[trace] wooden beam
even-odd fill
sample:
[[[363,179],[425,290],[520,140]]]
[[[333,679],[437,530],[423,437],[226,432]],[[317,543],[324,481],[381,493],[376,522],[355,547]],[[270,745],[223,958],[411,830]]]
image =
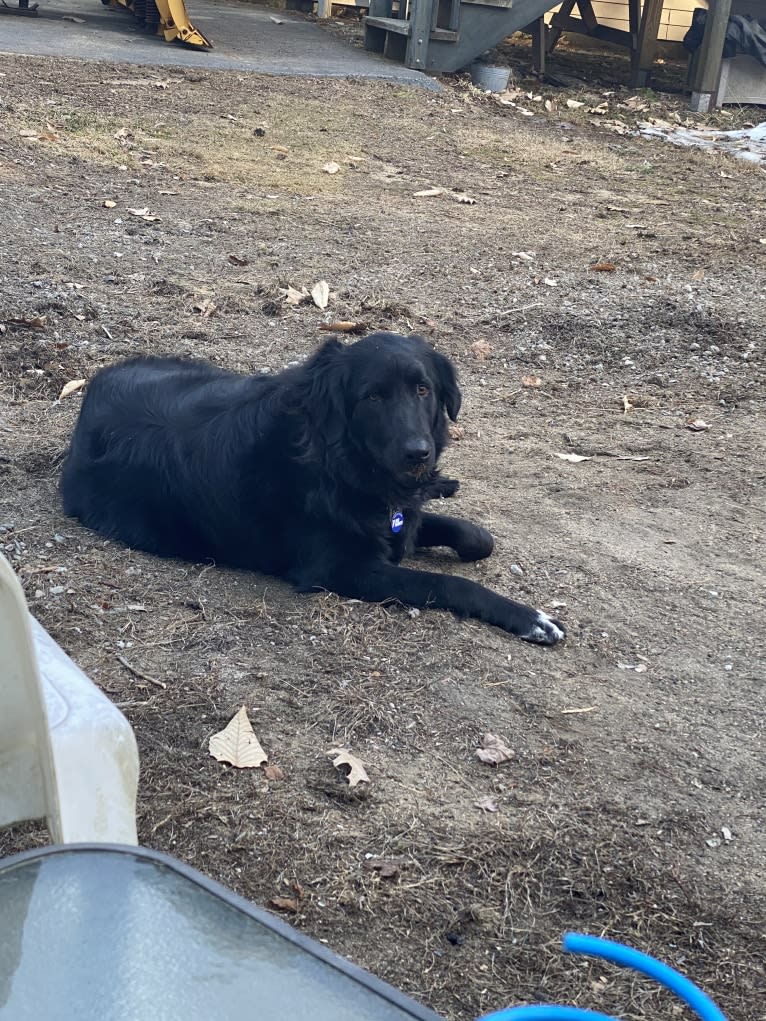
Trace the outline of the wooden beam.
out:
[[[407,43],[405,62],[407,67],[425,71],[428,66],[428,51],[432,25],[434,18],[434,10],[435,0],[411,0],[410,7],[410,33]]]
[[[541,16],[532,23],[530,27],[532,36],[532,45],[533,67],[541,76],[545,73],[547,33],[544,16]]]
[[[721,62],[726,32],[731,11],[732,0],[710,0],[710,6],[707,14],[703,39],[696,57],[696,63],[690,107],[695,112],[707,112],[715,105],[721,68]]]
[[[649,84],[656,51],[658,33],[663,7],[663,0],[644,0],[643,10],[639,30],[636,55],[632,59],[632,77],[631,84],[635,87],[645,86]]]

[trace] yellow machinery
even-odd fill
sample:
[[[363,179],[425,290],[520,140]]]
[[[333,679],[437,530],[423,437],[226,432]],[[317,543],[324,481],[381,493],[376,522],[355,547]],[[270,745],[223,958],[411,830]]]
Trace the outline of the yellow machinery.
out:
[[[118,6],[130,11],[143,26],[164,36],[167,42],[176,41],[194,47],[212,49],[212,43],[191,23],[183,0],[102,0],[105,6]],[[0,13],[33,16],[37,15],[38,3],[29,4],[29,0],[18,0],[18,6],[14,7],[0,0]]]
[[[162,35],[167,42],[177,41],[195,47],[212,48],[212,44],[191,22],[185,7],[184,0],[101,0],[107,6],[120,6],[131,12],[140,23]]]

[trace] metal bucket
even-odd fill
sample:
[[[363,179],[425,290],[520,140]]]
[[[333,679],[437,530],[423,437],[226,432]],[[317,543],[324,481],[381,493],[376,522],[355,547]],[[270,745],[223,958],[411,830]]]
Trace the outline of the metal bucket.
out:
[[[510,68],[479,63],[473,63],[470,67],[471,80],[475,86],[481,89],[495,93],[500,93],[507,89],[510,77]]]

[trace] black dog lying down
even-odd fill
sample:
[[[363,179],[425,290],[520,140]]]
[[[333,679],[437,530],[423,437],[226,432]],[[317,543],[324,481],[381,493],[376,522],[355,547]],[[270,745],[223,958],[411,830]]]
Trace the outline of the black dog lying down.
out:
[[[470,522],[422,511],[425,500],[454,493],[458,483],[442,477],[435,466],[448,438],[445,412],[455,421],[462,401],[452,364],[420,338],[378,332],[348,346],[331,339],[305,363],[274,376],[240,376],[203,362],[141,357],[100,371],[89,384],[60,483],[65,511],[102,534],[151,553],[195,561],[208,560],[284,577],[302,591],[324,589],[367,601],[397,600],[415,607],[435,607],[491,623],[527,641],[553,645],[565,636],[563,627],[544,614],[495,593],[468,579],[397,566],[418,547],[450,546],[466,562],[487,557],[494,547],[491,534]]]

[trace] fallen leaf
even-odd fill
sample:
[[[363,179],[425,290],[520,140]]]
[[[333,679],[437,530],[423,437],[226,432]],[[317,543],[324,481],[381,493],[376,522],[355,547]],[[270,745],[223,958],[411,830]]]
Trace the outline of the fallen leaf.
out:
[[[275,781],[284,779],[284,771],[277,765],[267,765],[264,769],[264,775],[267,780]]]
[[[326,280],[320,280],[311,290],[311,296],[316,306],[324,311],[329,302],[329,286]]]
[[[474,802],[475,807],[490,813],[494,813],[498,811],[498,807],[494,799],[489,796],[485,796]]]
[[[60,20],[66,20],[78,24],[84,24],[86,23],[85,19],[80,18],[72,15],[63,15]]]
[[[617,665],[618,669],[627,670],[631,670],[638,673],[643,673],[647,671],[647,667],[644,663],[635,664],[631,664],[618,662]]]
[[[414,193],[414,197],[434,197],[445,194],[446,189],[439,187],[428,188]]]
[[[32,317],[26,317],[10,318],[6,320],[6,324],[27,328],[40,330],[45,329],[47,321],[47,316],[36,316]]]
[[[492,346],[486,340],[480,339],[469,346],[474,356],[478,359],[484,361],[492,352]]]
[[[273,23],[278,24],[280,24],[278,25],[284,24],[284,20],[276,16],[272,15],[271,14],[270,19]]]
[[[691,279],[694,281],[702,281],[705,276],[705,272],[702,268],[693,273]]]
[[[457,193],[455,196],[456,201],[461,204],[472,205],[476,204],[476,199],[475,199],[464,193]]]
[[[322,166],[322,170],[326,173],[332,175],[336,174],[341,170],[340,166],[337,162],[331,161]]]
[[[522,377],[521,382],[524,387],[537,388],[541,386],[543,382],[541,378],[535,375],[530,375]]]
[[[485,763],[493,765],[497,765],[510,760],[515,757],[515,752],[510,749],[499,736],[489,733],[485,733],[482,738],[482,746],[475,751],[475,756]]]
[[[111,209],[116,207],[117,205],[116,201],[107,199],[102,204],[104,208]]]
[[[73,380],[65,384],[60,393],[58,399],[61,400],[80,390],[86,384],[87,380],[83,378]]]
[[[552,112],[552,111],[554,107],[552,102],[550,99],[546,99],[544,103],[544,108],[545,108],[547,112]]]
[[[370,783],[369,777],[362,762],[346,748],[336,748],[328,751],[327,755],[334,756],[333,765],[339,769],[344,766],[349,766],[349,771],[346,775],[349,787],[354,787],[361,782]]]
[[[584,102],[577,101],[572,99],[567,99],[566,104],[569,109],[578,109],[584,106]]]
[[[592,459],[590,456],[586,456],[573,453],[555,453],[555,456],[563,460],[573,463],[578,463]]]
[[[268,906],[275,910],[293,913],[298,913],[300,905],[298,897],[285,897],[280,896],[269,899]]]
[[[371,859],[364,862],[364,867],[372,871],[378,872],[381,878],[394,878],[399,875],[400,867],[399,862],[389,859]]]
[[[623,395],[622,402],[625,415],[636,406],[629,399],[628,395]]]
[[[248,265],[249,260],[246,258],[240,257],[234,254],[229,254],[228,259],[233,265],[238,266],[244,266]]]
[[[223,730],[210,737],[209,744],[209,753],[219,761],[227,762],[238,768],[255,768],[266,762],[267,757],[254,732],[246,711],[246,707],[242,706],[238,712]]]
[[[585,707],[581,708],[572,708],[562,709],[561,712],[563,714],[580,714],[589,713],[596,710],[598,707],[594,705],[594,706]]]
[[[728,843],[734,838],[731,831],[728,827],[724,826],[721,829],[721,833],[724,839]]]
[[[205,299],[196,303],[192,306],[193,310],[201,314],[203,318],[208,318],[216,311],[217,306],[211,299]]]
[[[286,304],[296,306],[300,304],[309,297],[309,292],[304,288],[298,290],[290,285],[288,287],[280,290]]]
[[[554,287],[558,286],[556,280],[551,278],[545,277],[542,282],[545,286]]]
[[[351,321],[336,321],[328,323],[319,324],[319,330],[325,332],[342,333],[357,334],[366,332],[368,328],[366,323]]]
[[[710,425],[701,419],[687,420],[686,426],[690,431],[697,432],[705,431],[710,429]]]
[[[454,424],[448,424],[448,431],[451,438],[456,441],[459,441],[465,437],[465,427]]]
[[[614,263],[608,262],[598,262],[600,263],[591,264],[589,268],[591,271],[598,272],[616,272],[617,267]]]
[[[159,222],[161,217],[150,213],[149,208],[128,208],[127,212],[131,215],[146,222]]]

